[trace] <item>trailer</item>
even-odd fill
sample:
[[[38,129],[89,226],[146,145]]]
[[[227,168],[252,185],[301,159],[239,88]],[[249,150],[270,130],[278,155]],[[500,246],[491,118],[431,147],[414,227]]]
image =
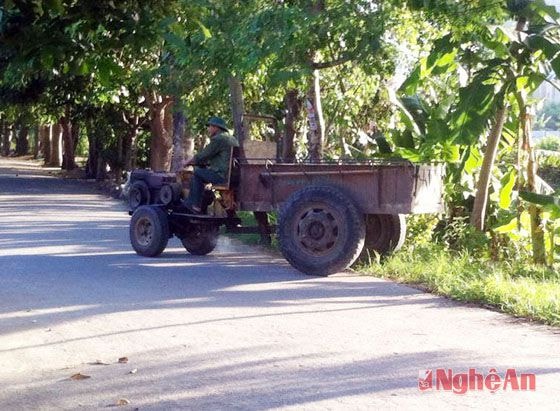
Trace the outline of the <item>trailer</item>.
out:
[[[383,254],[396,250],[403,244],[406,232],[405,214],[418,213],[438,213],[443,211],[442,197],[444,169],[443,164],[414,164],[405,160],[375,160],[360,162],[280,163],[275,155],[275,147],[266,142],[246,142],[243,149],[233,154],[228,182],[207,192],[202,215],[189,214],[182,205],[177,182],[171,182],[166,174],[152,180],[161,196],[151,204],[140,204],[135,200],[136,208],[131,211],[130,234],[131,243],[137,254],[154,258],[163,252],[170,237],[177,236],[188,252],[198,255],[208,254],[214,250],[222,225],[230,232],[244,232],[255,230],[264,235],[276,232],[282,254],[293,267],[306,274],[323,276],[341,271],[353,264],[364,248]],[[237,216],[238,210],[255,212],[259,226],[249,228],[241,226],[241,221]],[[269,227],[267,216],[271,212],[278,212],[277,227]],[[142,192],[150,192],[148,177]]]

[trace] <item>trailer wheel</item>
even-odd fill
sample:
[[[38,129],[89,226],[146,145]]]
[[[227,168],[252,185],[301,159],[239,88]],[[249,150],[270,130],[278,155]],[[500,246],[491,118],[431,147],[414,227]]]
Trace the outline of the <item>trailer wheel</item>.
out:
[[[148,185],[143,181],[137,181],[132,184],[129,193],[129,205],[132,211],[143,205],[146,205],[150,203],[150,193]]]
[[[155,257],[161,254],[167,245],[169,237],[169,228],[167,214],[161,208],[153,206],[142,206],[136,209],[132,216],[129,230],[131,245],[137,254],[148,257]]]
[[[404,243],[406,232],[406,221],[404,215],[390,214],[371,214],[366,216],[366,234],[364,250],[373,250],[383,255],[400,249]]]
[[[329,186],[306,187],[293,194],[288,200],[280,212],[278,222],[278,237],[281,250],[284,256],[292,266],[306,274],[326,276],[344,269],[351,265],[359,255],[364,245],[365,233],[364,218],[350,198],[337,189]]]
[[[205,255],[213,251],[217,244],[219,233],[219,226],[196,224],[188,234],[181,239],[183,245],[188,252],[194,255]]]

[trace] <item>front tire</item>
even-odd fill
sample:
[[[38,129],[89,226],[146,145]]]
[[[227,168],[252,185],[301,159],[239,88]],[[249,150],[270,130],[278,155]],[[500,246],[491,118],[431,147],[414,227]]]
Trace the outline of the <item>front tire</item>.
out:
[[[293,194],[288,200],[280,212],[278,223],[278,237],[281,250],[284,256],[293,267],[306,274],[324,276],[338,272],[348,267],[357,259],[364,245],[365,233],[364,219],[352,200],[338,189],[327,186],[305,188]]]
[[[169,227],[167,215],[161,208],[153,206],[142,206],[136,209],[132,216],[129,229],[130,240],[133,248],[137,254],[148,257],[155,257],[161,254],[167,245],[169,237]]]

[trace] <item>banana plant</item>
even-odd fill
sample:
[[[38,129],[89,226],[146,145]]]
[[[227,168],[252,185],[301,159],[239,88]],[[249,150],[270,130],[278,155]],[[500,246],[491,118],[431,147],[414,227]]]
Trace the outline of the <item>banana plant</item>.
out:
[[[487,23],[469,32],[459,29],[460,33],[451,31],[450,35],[435,45],[431,55],[422,61],[401,88],[401,92],[406,95],[417,93],[419,85],[437,75],[448,75],[460,68],[469,72],[469,80],[467,84],[459,88],[458,95],[447,114],[437,119],[445,121],[447,128],[440,128],[446,133],[435,140],[426,138],[427,128],[417,127],[417,122],[407,129],[408,134],[416,138],[403,140],[409,144],[413,141],[416,152],[430,152],[426,145],[442,144],[458,146],[461,160],[456,168],[458,174],[464,174],[468,168],[472,170],[482,166],[478,180],[474,207],[470,219],[479,230],[484,228],[490,184],[495,168],[497,153],[506,133],[505,123],[517,123],[513,134],[518,136],[522,155],[516,167],[516,180],[512,186],[531,192],[536,192],[536,166],[531,140],[531,95],[545,80],[558,86],[552,75],[560,76],[560,25],[558,12],[542,0],[528,1],[507,1],[502,8],[518,21],[515,28],[511,23],[499,25]],[[537,204],[529,206],[531,217],[533,255],[535,262],[544,263],[545,257],[541,210]],[[474,167],[470,163],[478,145],[486,145],[483,160]],[[409,109],[404,119],[410,122],[416,118]],[[503,190],[501,186],[498,191],[513,194],[516,190]],[[407,108],[405,104],[401,104],[401,111]],[[426,123],[435,119],[430,115]],[[396,139],[397,146],[402,141]]]
[[[545,247],[548,251],[547,256],[547,263],[550,265],[554,264],[556,254],[560,254],[560,245],[557,240],[560,233],[560,197],[552,195],[539,194],[522,190],[519,194],[520,197],[531,205],[542,207],[544,216],[546,230],[548,235],[545,239]]]

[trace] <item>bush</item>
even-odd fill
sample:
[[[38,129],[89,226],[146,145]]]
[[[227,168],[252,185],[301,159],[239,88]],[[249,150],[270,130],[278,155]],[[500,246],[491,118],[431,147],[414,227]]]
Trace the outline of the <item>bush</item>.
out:
[[[560,137],[554,136],[546,136],[538,142],[536,146],[538,149],[552,151],[559,151],[560,153]]]
[[[407,216],[406,220],[407,226],[406,240],[405,244],[410,244],[421,245],[432,242],[432,239],[434,230],[440,220],[437,216],[429,214],[414,214]]]
[[[436,241],[444,246],[447,250],[458,251],[466,251],[471,253],[480,257],[487,257],[490,243],[489,239],[485,233],[477,230],[470,224],[468,215],[467,216],[456,217],[446,221],[442,220],[436,228],[434,237]]]

